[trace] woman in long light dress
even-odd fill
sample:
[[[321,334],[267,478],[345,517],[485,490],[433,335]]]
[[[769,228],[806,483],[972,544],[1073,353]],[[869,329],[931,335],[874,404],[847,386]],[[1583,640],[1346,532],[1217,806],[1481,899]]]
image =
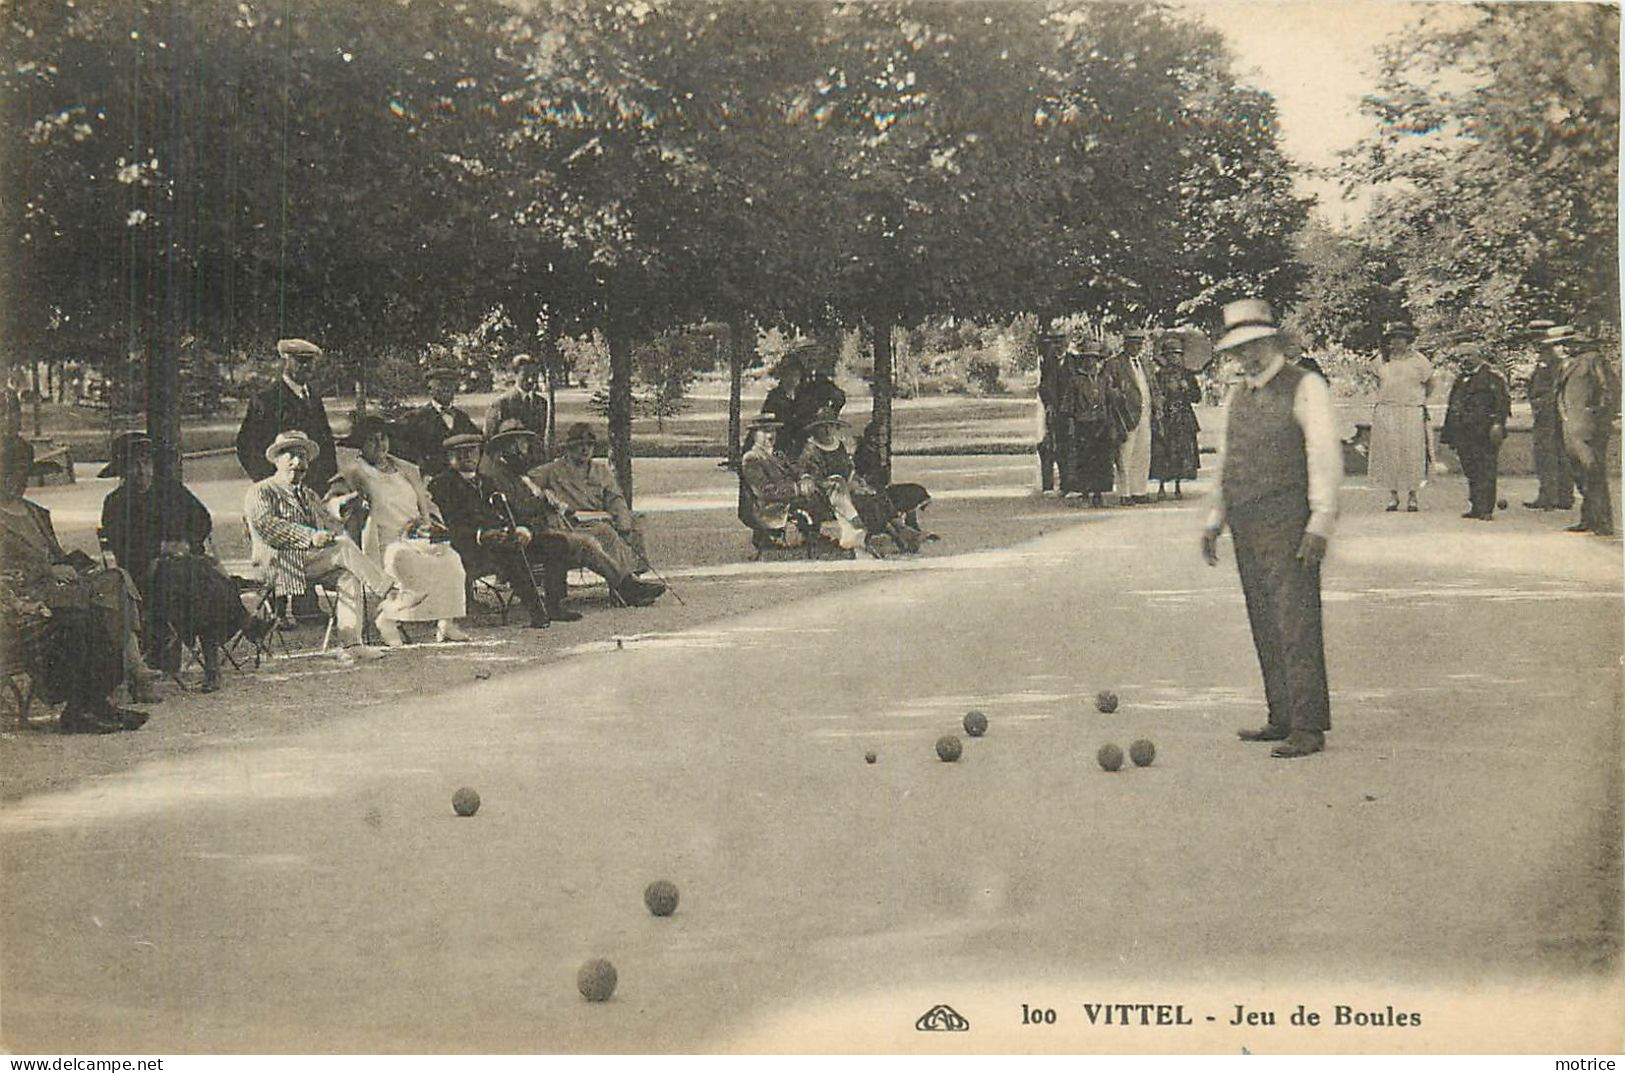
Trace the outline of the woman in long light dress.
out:
[[[328,499],[339,510],[348,510],[357,494],[365,500],[368,514],[361,536],[361,550],[406,590],[424,597],[410,606],[384,607],[376,621],[382,641],[392,647],[406,643],[397,623],[405,621],[436,621],[437,640],[457,642],[470,640],[455,621],[466,613],[465,573],[459,556],[448,541],[431,539],[431,534],[446,532],[443,520],[416,469],[389,454],[389,426],[379,418],[362,419],[351,442],[360,447],[361,456],[342,466]]]
[[[1427,358],[1408,345],[1410,341],[1401,336],[1384,341],[1383,363],[1379,368],[1379,390],[1373,413],[1369,471],[1371,485],[1390,490],[1390,501],[1386,508],[1390,512],[1399,510],[1399,494],[1406,493],[1406,511],[1419,511],[1418,492],[1425,482],[1427,473],[1427,435],[1424,406],[1434,371]]]

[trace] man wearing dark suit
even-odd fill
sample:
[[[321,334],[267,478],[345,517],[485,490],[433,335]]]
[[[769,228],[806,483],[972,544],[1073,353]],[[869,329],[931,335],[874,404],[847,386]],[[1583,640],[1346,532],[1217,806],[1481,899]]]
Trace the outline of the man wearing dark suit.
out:
[[[480,469],[482,439],[477,432],[453,434],[441,443],[448,456],[448,466],[427,483],[430,496],[440,509],[453,546],[463,562],[466,576],[471,579],[495,573],[502,578],[528,612],[531,628],[548,628],[552,617],[539,592],[527,556],[536,534],[526,526],[510,526],[508,518],[491,502],[497,487]],[[579,619],[580,613],[559,611],[561,622]],[[540,564],[540,547],[535,552]]]
[[[1488,364],[1480,347],[1470,342],[1457,342],[1450,355],[1459,361],[1461,371],[1451,388],[1448,399],[1446,416],[1440,431],[1440,443],[1455,450],[1469,485],[1470,507],[1461,517],[1484,521],[1492,521],[1496,503],[1499,447],[1505,438],[1507,421],[1510,414],[1510,393],[1503,377]]]
[[[479,435],[479,428],[465,411],[453,404],[460,374],[457,369],[446,366],[437,366],[426,373],[431,401],[406,413],[399,423],[404,442],[394,451],[416,464],[426,481],[447,468],[447,452],[443,445],[446,439],[453,436]]]
[[[1320,568],[1334,520],[1343,460],[1327,381],[1287,362],[1282,338],[1267,302],[1247,299],[1223,307],[1225,332],[1215,350],[1237,352],[1245,377],[1230,393],[1218,499],[1200,541],[1208,565],[1217,565],[1219,536],[1229,526],[1267,697],[1268,721],[1265,727],[1240,731],[1241,740],[1278,742],[1271,755],[1283,758],[1305,757],[1322,750],[1330,719],[1322,631]]]
[[[1062,401],[1067,395],[1067,385],[1064,373],[1064,353],[1067,337],[1064,332],[1045,330],[1039,335],[1039,381],[1038,392],[1043,412],[1042,437],[1038,445],[1041,492],[1057,491],[1057,471],[1064,476],[1068,471],[1069,429],[1063,428]]]
[[[504,422],[515,420],[536,437],[532,451],[531,465],[538,465],[545,461],[543,446],[547,442],[549,409],[546,395],[538,388],[539,366],[535,358],[527,354],[520,354],[513,359],[512,366],[515,376],[515,386],[496,398],[488,409],[483,429],[487,442],[496,435]]]
[[[323,352],[317,345],[302,339],[283,339],[276,344],[283,361],[282,375],[275,383],[251,399],[236,440],[236,451],[243,470],[255,481],[264,480],[277,471],[266,459],[265,450],[282,431],[300,431],[316,444],[317,451],[304,478],[310,488],[323,489],[337,472],[334,440],[319,391],[314,388],[314,369]]]

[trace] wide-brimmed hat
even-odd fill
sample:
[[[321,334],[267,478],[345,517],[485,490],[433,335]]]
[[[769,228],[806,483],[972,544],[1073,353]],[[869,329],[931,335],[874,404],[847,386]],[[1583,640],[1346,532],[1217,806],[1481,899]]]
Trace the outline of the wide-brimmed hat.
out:
[[[531,441],[539,441],[540,437],[517,418],[509,418],[502,421],[489,438],[488,445],[494,448],[505,442],[520,439]]]
[[[275,343],[278,354],[285,357],[296,356],[308,359],[322,358],[324,351],[315,343],[299,338],[284,338]]]
[[[125,475],[131,461],[140,456],[151,456],[152,442],[146,432],[130,431],[121,434],[114,439],[110,447],[110,460],[96,475],[101,478],[120,477]]]
[[[403,437],[402,429],[395,423],[380,415],[369,413],[359,418],[354,422],[348,435],[340,444],[344,446],[360,449],[367,439],[376,434],[383,433],[393,440]]]
[[[1243,299],[1226,304],[1223,308],[1223,333],[1215,347],[1216,351],[1230,350],[1255,340],[1278,335],[1280,329],[1276,323],[1272,309],[1267,301],[1260,299]]]
[[[583,421],[571,425],[567,430],[563,440],[563,446],[568,447],[581,443],[596,445],[597,438],[591,426]]]
[[[320,446],[302,431],[296,430],[287,430],[277,434],[264,453],[266,460],[274,463],[277,456],[292,450],[301,450],[306,454],[307,460],[313,460],[320,455]]]
[[[1382,335],[1384,339],[1395,338],[1406,338],[1414,341],[1417,337],[1417,331],[1411,323],[1404,321],[1391,321],[1384,325]]]
[[[485,440],[479,433],[457,433],[445,438],[442,442],[443,449],[448,452],[467,446],[483,446]]]
[[[808,422],[809,429],[825,426],[849,427],[836,410],[830,407],[825,407],[818,410]]]

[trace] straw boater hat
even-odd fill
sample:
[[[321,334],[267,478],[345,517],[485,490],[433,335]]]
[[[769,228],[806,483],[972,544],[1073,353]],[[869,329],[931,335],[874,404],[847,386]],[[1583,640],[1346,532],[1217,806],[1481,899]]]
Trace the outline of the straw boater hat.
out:
[[[1269,302],[1259,299],[1244,299],[1226,304],[1223,308],[1223,334],[1214,349],[1220,351],[1230,350],[1252,341],[1278,335],[1279,331]]]
[[[563,446],[568,447],[581,443],[596,445],[597,438],[590,425],[582,421],[571,425],[567,431],[563,441]]]
[[[1396,338],[1404,338],[1414,341],[1418,337],[1415,329],[1409,322],[1401,321],[1391,321],[1383,326],[1383,339]]]
[[[132,431],[120,434],[113,442],[110,449],[110,460],[96,475],[101,478],[123,477],[132,461],[138,456],[150,456],[152,445],[150,437],[144,432]]]
[[[1537,343],[1541,341],[1549,330],[1558,326],[1556,321],[1548,319],[1536,319],[1526,323],[1525,330],[1528,337]]]
[[[505,440],[524,439],[531,441],[539,441],[537,434],[525,426],[523,422],[516,418],[509,418],[502,421],[495,432],[491,435],[488,442],[490,446],[494,448],[502,444]]]
[[[273,464],[279,455],[296,450],[305,452],[307,460],[315,459],[320,453],[320,446],[302,431],[296,430],[288,430],[279,433],[264,452],[265,458]]]
[[[278,354],[285,357],[290,356],[298,356],[309,359],[319,358],[323,356],[323,352],[321,348],[310,341],[298,338],[286,338],[278,340],[276,347]]]
[[[442,442],[443,449],[450,452],[465,446],[482,446],[485,440],[479,433],[469,433],[465,432],[455,434],[445,438]]]
[[[1553,325],[1546,329],[1541,341],[1545,345],[1552,345],[1565,342],[1574,342],[1582,340],[1582,336],[1576,329],[1569,325]]]

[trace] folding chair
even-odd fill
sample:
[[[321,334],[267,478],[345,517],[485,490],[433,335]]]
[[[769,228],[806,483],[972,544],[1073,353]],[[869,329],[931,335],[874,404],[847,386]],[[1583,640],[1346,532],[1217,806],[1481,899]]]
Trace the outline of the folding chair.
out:
[[[470,611],[478,596],[482,594],[490,597],[495,601],[499,610],[501,625],[507,625],[511,607],[516,601],[516,596],[499,574],[491,573],[476,577],[469,578],[467,594]]]

